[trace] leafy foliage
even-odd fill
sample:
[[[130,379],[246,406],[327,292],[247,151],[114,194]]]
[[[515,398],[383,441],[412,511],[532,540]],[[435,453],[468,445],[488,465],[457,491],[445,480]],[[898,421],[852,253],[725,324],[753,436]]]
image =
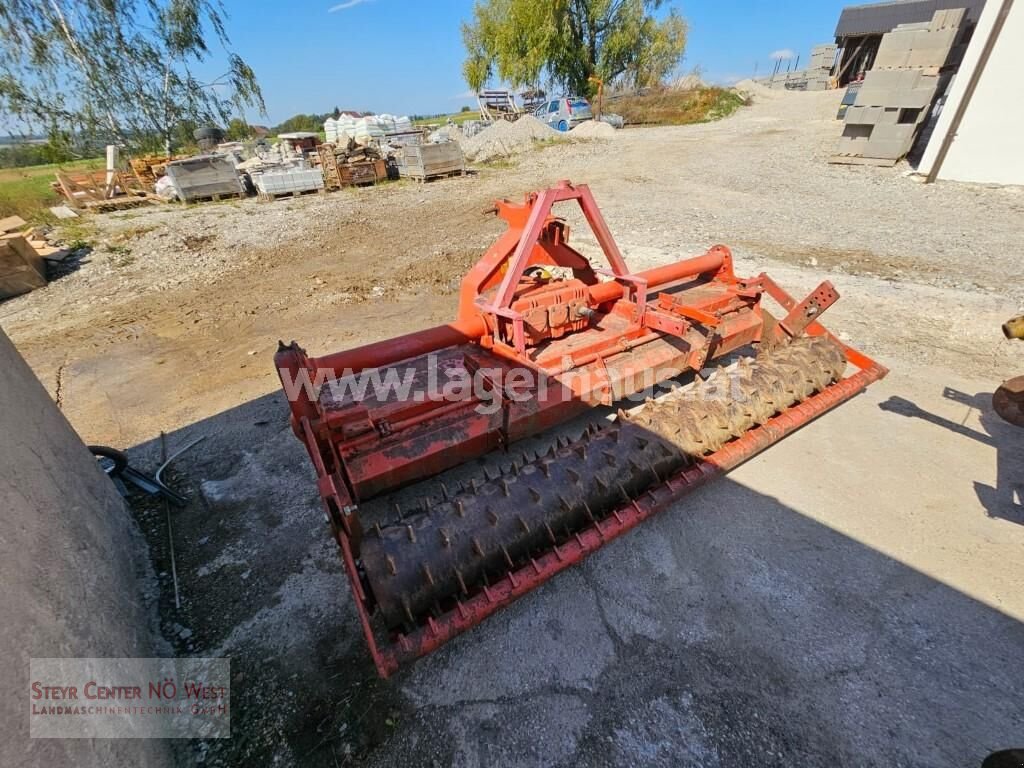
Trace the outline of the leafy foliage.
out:
[[[616,81],[635,87],[656,85],[678,64],[684,53],[687,35],[686,22],[673,8],[659,20],[654,14],[664,5],[664,0],[477,0],[471,22],[463,24],[462,33],[467,55],[463,65],[464,76],[471,89],[480,90],[494,75],[515,87],[536,85],[544,79],[570,93],[592,95],[596,89],[595,78],[609,84]]]
[[[282,133],[295,132],[318,132],[323,130],[323,125],[326,120],[334,115],[332,113],[324,114],[297,114],[286,120],[272,129],[272,131],[276,136]]]
[[[243,119],[237,118],[232,118],[228,124],[225,133],[226,140],[231,141],[239,141],[247,139],[251,137],[252,131],[247,122]]]
[[[212,55],[207,39],[207,30],[226,51],[228,42],[219,3],[202,0],[4,0],[0,5],[0,116],[26,130],[64,135],[66,142],[97,144],[112,140],[136,149],[171,143],[183,125],[226,124],[232,115],[249,106],[266,111],[254,71],[238,55],[227,51],[228,71],[212,82],[202,82],[193,69]]]

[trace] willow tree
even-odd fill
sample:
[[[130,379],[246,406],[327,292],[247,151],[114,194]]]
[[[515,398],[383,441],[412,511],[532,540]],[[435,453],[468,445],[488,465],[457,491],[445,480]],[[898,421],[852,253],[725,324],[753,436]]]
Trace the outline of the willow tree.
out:
[[[533,85],[545,80],[572,93],[589,94],[595,90],[594,78],[609,83],[619,80],[636,87],[656,84],[675,68],[684,54],[687,35],[687,24],[674,9],[658,16],[665,0],[476,0],[471,21],[463,24],[462,33],[467,55],[463,65],[464,76],[471,89],[478,90],[494,77],[515,87]]]
[[[203,0],[1,0],[0,5],[0,124],[10,131],[43,132],[79,143],[115,141],[131,147],[162,145],[168,150],[179,125],[226,124],[232,116],[249,107],[265,112],[262,95],[253,70],[230,48],[220,4]],[[198,74],[224,59],[224,73],[212,78]]]

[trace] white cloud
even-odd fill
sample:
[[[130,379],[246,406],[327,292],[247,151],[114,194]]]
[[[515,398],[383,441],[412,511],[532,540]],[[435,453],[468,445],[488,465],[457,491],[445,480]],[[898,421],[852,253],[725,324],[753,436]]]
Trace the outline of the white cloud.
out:
[[[768,57],[772,60],[790,60],[796,58],[796,53],[790,49],[781,49],[772,52]],[[356,0],[357,2],[362,0]]]
[[[366,2],[370,2],[373,0],[345,0],[345,1],[328,9],[329,14],[339,11],[351,8]]]

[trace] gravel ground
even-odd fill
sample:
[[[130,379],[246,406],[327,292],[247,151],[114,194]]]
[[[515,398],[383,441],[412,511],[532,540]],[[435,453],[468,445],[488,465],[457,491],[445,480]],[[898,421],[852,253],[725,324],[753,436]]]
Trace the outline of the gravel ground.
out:
[[[137,506],[160,580],[163,629],[180,653],[232,656],[234,733],[229,741],[179,745],[182,765],[779,765],[976,766],[989,750],[1024,743],[1020,698],[1024,690],[1024,443],[1020,433],[992,415],[988,397],[998,382],[1024,369],[1024,351],[1001,339],[999,324],[1024,308],[1023,190],[943,183],[927,186],[897,169],[829,166],[838,94],[763,94],[729,120],[700,126],[625,130],[612,142],[559,143],[519,155],[515,166],[425,185],[402,184],[266,204],[252,202],[134,211],[92,219],[98,245],[79,270],[44,289],[0,306],[0,321],[87,441],[131,447],[139,465],[152,466],[161,429],[174,447],[200,434],[207,439],[180,462],[177,479],[196,499],[174,519],[183,609],[173,609],[165,532],[159,509]],[[297,338],[315,355],[444,322],[452,317],[459,278],[501,231],[500,223],[480,213],[495,198],[516,196],[563,178],[589,183],[630,265],[639,270],[724,242],[734,248],[740,273],[766,271],[796,294],[830,278],[844,297],[826,316],[829,327],[893,369],[890,378],[672,509],[388,682],[377,681],[362,643],[349,591],[323,527],[309,461],[289,430],[270,357],[279,338]],[[596,244],[570,212],[575,244],[594,257]]]

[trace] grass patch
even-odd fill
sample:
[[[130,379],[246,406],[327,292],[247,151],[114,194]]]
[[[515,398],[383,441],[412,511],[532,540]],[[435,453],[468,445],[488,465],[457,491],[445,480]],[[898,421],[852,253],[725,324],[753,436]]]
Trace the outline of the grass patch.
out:
[[[619,97],[609,101],[607,111],[615,112],[622,115],[627,124],[668,125],[683,125],[709,122],[722,119],[733,114],[741,107],[749,105],[749,100],[735,91],[718,87],[707,87],[689,91],[662,89],[640,95]]]
[[[480,116],[479,111],[468,111],[436,116],[427,118],[419,118],[413,121],[413,125],[418,126],[437,124],[444,125],[450,119],[456,124],[460,124],[472,120],[479,120]]]
[[[52,164],[0,170],[0,217],[17,215],[33,223],[49,222],[52,218],[47,208],[62,203],[62,198],[50,188],[50,182],[55,181],[54,173],[58,170],[72,171],[77,170],[103,168],[105,161],[101,159],[92,159],[63,164]]]

